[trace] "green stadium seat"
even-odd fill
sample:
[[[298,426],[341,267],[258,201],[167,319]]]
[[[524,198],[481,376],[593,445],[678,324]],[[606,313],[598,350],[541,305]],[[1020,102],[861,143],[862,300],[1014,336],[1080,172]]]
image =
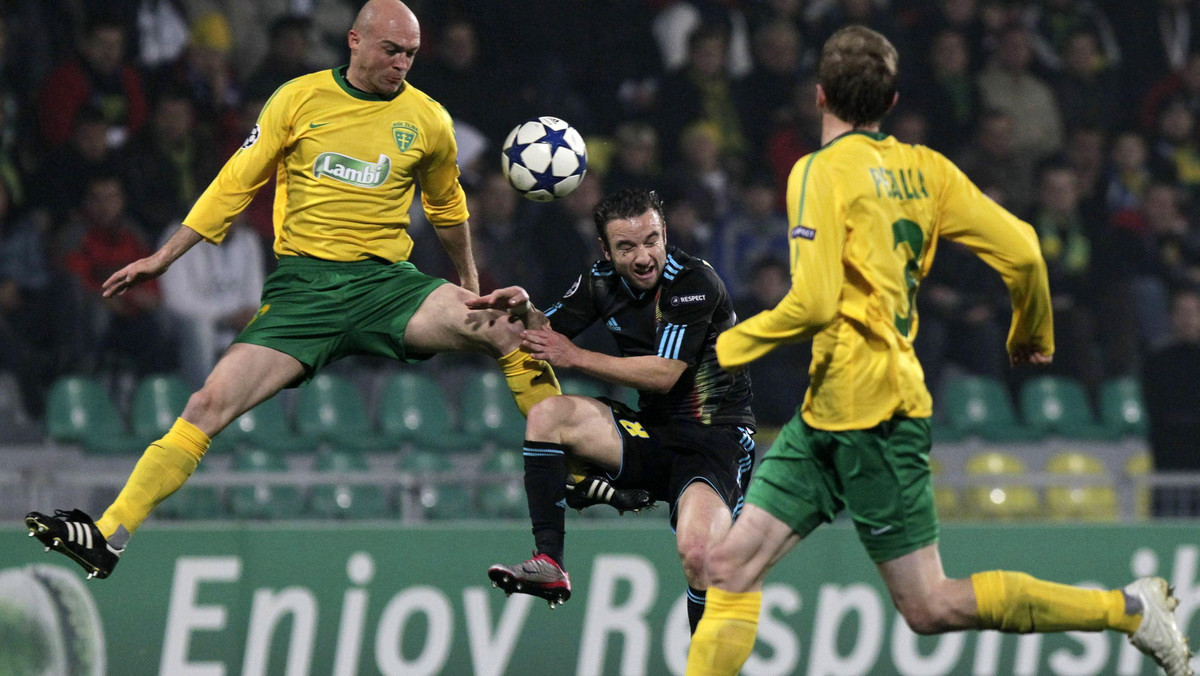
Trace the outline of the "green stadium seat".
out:
[[[424,518],[432,520],[445,520],[466,519],[475,516],[470,494],[464,485],[438,480],[455,471],[454,463],[445,454],[421,449],[416,449],[401,457],[398,468],[413,475],[417,482],[416,497],[417,506]],[[429,475],[443,475],[436,478]]]
[[[1054,435],[1074,439],[1110,439],[1112,435],[1109,430],[1095,422],[1084,386],[1074,379],[1062,376],[1040,376],[1024,383],[1019,394],[1020,410],[1026,425],[1045,435]]]
[[[46,438],[58,443],[79,444],[87,451],[99,454],[138,454],[146,447],[128,434],[121,416],[105,390],[93,379],[82,376],[64,376],[54,383],[47,395],[45,419]]]
[[[309,502],[309,514],[320,518],[335,519],[380,519],[389,516],[385,487],[378,485],[332,483],[313,486]],[[317,456],[315,469],[320,472],[335,473],[354,473],[367,472],[369,467],[361,455],[342,452],[327,452]]]
[[[967,512],[974,517],[995,520],[1025,519],[1037,516],[1040,509],[1038,494],[1034,489],[1021,483],[1021,479],[1027,472],[1025,465],[1019,458],[1000,451],[985,451],[968,458],[964,466],[965,476],[974,478],[987,477],[993,480],[982,483],[973,483],[966,491]]]
[[[1101,385],[1100,396],[1100,409],[1101,423],[1108,428],[1114,437],[1127,436],[1145,437],[1147,427],[1147,417],[1140,385],[1137,379],[1132,377],[1118,377],[1106,381]]]
[[[525,419],[518,408],[502,374],[495,369],[469,374],[461,392],[459,409],[464,431],[475,438],[503,446],[510,446],[521,443],[525,437]]]
[[[335,450],[351,450],[361,452],[379,451],[387,447],[387,441],[372,428],[366,405],[358,388],[350,381],[335,374],[321,374],[297,390],[296,413],[296,428],[301,436],[328,445]]]
[[[1005,385],[997,380],[980,376],[969,375],[956,377],[947,382],[941,401],[944,408],[946,423],[955,431],[966,436],[976,436],[986,440],[1007,442],[1034,441],[1041,437],[1041,432],[1026,427],[1018,420]]]
[[[1074,451],[1063,451],[1052,456],[1046,462],[1045,469],[1046,473],[1088,479],[1090,483],[1082,484],[1048,485],[1045,494],[1047,512],[1052,519],[1065,520],[1110,521],[1117,519],[1117,496],[1103,461],[1086,453]]]
[[[486,517],[506,519],[527,519],[529,515],[523,480],[524,462],[522,452],[515,450],[501,450],[490,455],[482,466],[487,475],[507,474],[514,476],[501,482],[483,484],[479,489],[478,498],[480,513]]]
[[[241,447],[252,447],[279,453],[297,453],[310,452],[316,448],[316,440],[298,435],[293,432],[284,407],[282,397],[277,395],[262,402],[252,409],[244,413],[218,434],[214,440],[214,446],[227,447],[231,450]]]
[[[148,375],[139,381],[133,393],[130,418],[133,435],[147,444],[162,437],[170,428],[181,414],[192,391],[180,376],[169,374]]]
[[[301,491],[298,487],[276,484],[260,483],[252,485],[234,486],[229,489],[229,504],[231,513],[235,518],[273,520],[298,518],[302,513],[304,505]],[[234,456],[232,468],[235,472],[250,473],[286,473],[288,464],[277,454],[263,449],[247,448],[238,451]]]
[[[423,448],[463,451],[479,449],[480,441],[456,429],[451,415],[451,410],[444,393],[438,383],[430,377],[418,372],[406,371],[395,374],[386,384],[380,401],[378,414],[381,432],[388,441],[397,446],[407,443]]]

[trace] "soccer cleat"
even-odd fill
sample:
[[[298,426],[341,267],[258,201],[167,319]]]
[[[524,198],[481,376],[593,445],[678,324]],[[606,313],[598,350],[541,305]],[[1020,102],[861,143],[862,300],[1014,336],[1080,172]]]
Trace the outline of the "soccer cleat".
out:
[[[653,506],[655,501],[648,491],[641,489],[623,489],[615,487],[605,478],[592,474],[577,483],[567,485],[566,504],[573,509],[580,510],[595,505],[610,504],[622,514],[627,511],[639,512],[643,509]]]
[[[549,556],[535,552],[534,557],[516,566],[494,565],[489,568],[488,575],[494,586],[502,589],[506,594],[521,593],[537,596],[547,600],[552,609],[562,604],[570,598],[571,588],[568,574]]]
[[[1145,577],[1137,580],[1124,588],[1125,593],[1140,598],[1142,605],[1142,620],[1137,630],[1130,638],[1132,644],[1162,667],[1167,676],[1192,676],[1193,672],[1189,665],[1191,654],[1186,639],[1179,630],[1173,612],[1178,603],[1166,581],[1160,577]]]
[[[102,579],[108,577],[115,567],[123,550],[111,546],[100,532],[90,516],[79,509],[69,511],[57,509],[53,517],[34,511],[26,515],[25,522],[31,537],[35,537],[46,547],[46,551],[55,550],[69,557],[81,566],[88,574],[88,578]]]

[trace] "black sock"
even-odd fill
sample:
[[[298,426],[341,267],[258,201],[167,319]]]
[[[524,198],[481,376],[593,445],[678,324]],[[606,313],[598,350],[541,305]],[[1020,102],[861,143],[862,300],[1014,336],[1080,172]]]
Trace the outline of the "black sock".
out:
[[[525,488],[534,538],[538,552],[549,556],[562,566],[564,553],[566,481],[567,472],[564,446],[552,443],[526,440],[524,447]]]
[[[687,592],[687,610],[691,634],[694,634],[704,612],[706,595],[706,590],[696,590],[689,585]]]

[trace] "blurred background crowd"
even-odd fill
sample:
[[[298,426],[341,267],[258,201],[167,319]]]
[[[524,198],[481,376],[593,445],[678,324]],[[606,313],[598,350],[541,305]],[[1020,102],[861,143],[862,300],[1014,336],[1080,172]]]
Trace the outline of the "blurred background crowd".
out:
[[[904,141],[928,145],[953,159],[986,193],[1035,227],[1050,269],[1059,350],[1052,371],[1078,378],[1092,394],[1112,376],[1153,376],[1152,393],[1200,432],[1200,113],[1200,2],[1184,0],[408,0],[422,22],[422,47],[408,81],[446,106],[454,120],[483,290],[520,283],[545,307],[599,254],[589,213],[602,193],[632,185],[656,189],[665,200],[669,242],[710,261],[724,277],[743,317],[776,304],[789,287],[783,190],[792,164],[820,144],[813,71],[823,40],[845,23],[863,23],[887,35],[901,52],[901,99],[883,129]],[[157,248],[245,136],[273,89],[295,76],[347,62],[346,34],[360,3],[355,0],[0,0],[0,370],[12,374],[29,415],[40,417],[47,389],[58,375],[178,372],[197,385],[225,345],[256,309],[263,275],[272,268],[272,186],[264,187],[222,247],[198,246],[159,280],[116,299],[101,299],[100,283],[118,267]],[[989,376],[1019,387],[1003,353],[1010,311],[1001,280],[966,250],[944,242],[919,297],[920,353],[932,388],[956,371]],[[590,158],[588,178],[572,195],[549,205],[523,201],[499,173],[499,146],[515,124],[537,115],[561,116],[588,138]],[[789,418],[804,389],[808,359],[802,346],[775,354],[753,370],[756,412],[766,426]],[[419,212],[412,226],[418,268],[453,279],[455,274]]]

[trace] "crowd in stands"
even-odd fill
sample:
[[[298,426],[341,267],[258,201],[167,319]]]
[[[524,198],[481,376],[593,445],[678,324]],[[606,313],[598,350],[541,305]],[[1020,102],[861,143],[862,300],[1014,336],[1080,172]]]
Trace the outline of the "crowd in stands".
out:
[[[845,23],[863,23],[887,35],[901,51],[902,93],[883,131],[947,154],[991,197],[1034,225],[1050,269],[1059,352],[1052,369],[1078,378],[1094,393],[1104,378],[1140,374],[1150,355],[1180,340],[1170,321],[1173,299],[1200,289],[1200,4],[1189,0],[662,0],[408,0],[422,22],[422,48],[408,81],[446,106],[455,121],[483,290],[521,283],[544,305],[567,289],[586,264],[599,256],[589,210],[602,193],[626,186],[651,186],[665,199],[670,242],[712,262],[732,289],[743,317],[776,303],[788,289],[783,188],[794,161],[819,147],[814,68],[823,39]],[[148,252],[172,232],[227,157],[239,147],[271,92],[296,75],[347,62],[345,34],[359,7],[357,0],[4,0],[0,2],[0,369],[15,374],[28,409],[36,416],[48,386],[59,374],[179,371],[195,381],[254,310],[263,275],[272,265],[272,186],[265,185],[221,248],[200,246],[161,279],[118,298],[101,299],[98,285],[116,268]],[[920,295],[920,353],[933,386],[951,369],[1012,380],[1003,349],[1011,310],[1001,281],[967,251],[944,243]],[[567,119],[589,140],[590,173],[573,195],[546,205],[521,200],[499,173],[499,146],[513,125],[541,114]],[[789,417],[803,390],[807,363],[802,346],[755,367],[756,407],[768,425]],[[418,268],[454,279],[454,271],[418,212],[412,227]]]

